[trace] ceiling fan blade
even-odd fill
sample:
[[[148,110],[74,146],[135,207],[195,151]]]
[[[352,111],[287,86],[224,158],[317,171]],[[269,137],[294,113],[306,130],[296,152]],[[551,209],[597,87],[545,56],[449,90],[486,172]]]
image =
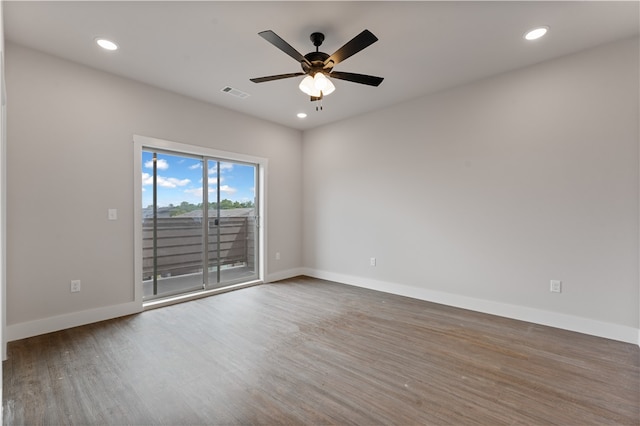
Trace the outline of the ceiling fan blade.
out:
[[[250,80],[255,83],[259,83],[271,81],[288,78],[305,75],[303,72],[296,72],[298,73],[293,73],[276,75],[268,76],[257,78],[251,78]]]
[[[377,41],[378,39],[375,35],[366,29],[360,33],[344,45],[324,61],[325,68],[329,66],[332,67],[351,56],[357,53]]]
[[[280,37],[276,33],[271,30],[267,30],[259,33],[258,34],[273,45],[300,63],[305,63],[311,65],[309,61],[299,52]]]
[[[375,76],[367,75],[345,72],[336,71],[332,71],[328,76],[339,79],[357,83],[373,86],[379,86],[384,78]]]

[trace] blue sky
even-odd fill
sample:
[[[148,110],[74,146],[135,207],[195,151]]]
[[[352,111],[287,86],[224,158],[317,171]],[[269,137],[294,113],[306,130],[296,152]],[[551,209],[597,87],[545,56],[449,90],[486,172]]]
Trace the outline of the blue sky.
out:
[[[202,173],[203,161],[195,158],[158,153],[158,204],[160,208],[170,204],[178,205],[185,201],[194,204],[201,203],[203,186]],[[239,202],[254,201],[255,195],[255,187],[254,166],[228,162],[220,162],[220,198]],[[153,175],[152,152],[142,151],[142,206],[146,207],[152,204],[153,193],[152,191]],[[216,161],[208,161],[209,202],[214,202],[216,198],[217,186]]]

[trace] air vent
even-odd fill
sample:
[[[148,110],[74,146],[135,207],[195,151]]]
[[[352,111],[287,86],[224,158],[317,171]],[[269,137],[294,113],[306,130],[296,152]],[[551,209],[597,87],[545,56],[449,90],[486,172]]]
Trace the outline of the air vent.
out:
[[[225,87],[221,89],[221,91],[242,99],[244,99],[250,96],[249,94],[236,89],[229,86],[225,86]]]

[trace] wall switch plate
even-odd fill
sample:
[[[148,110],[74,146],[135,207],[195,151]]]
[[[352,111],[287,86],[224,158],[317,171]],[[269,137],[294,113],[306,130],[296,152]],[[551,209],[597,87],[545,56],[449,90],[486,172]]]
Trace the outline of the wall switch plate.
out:
[[[73,280],[71,281],[70,290],[72,292],[80,292],[81,288],[81,281],[79,280]]]
[[[109,210],[108,208],[108,219],[111,220],[117,220],[117,209],[110,208]]]
[[[280,252],[276,252],[275,256],[275,260],[279,261],[281,259],[281,255]]]
[[[371,257],[370,260],[370,266],[376,266],[376,259],[375,257]]]
[[[562,281],[558,280],[551,280],[550,283],[550,292],[559,293],[561,293],[562,289]]]

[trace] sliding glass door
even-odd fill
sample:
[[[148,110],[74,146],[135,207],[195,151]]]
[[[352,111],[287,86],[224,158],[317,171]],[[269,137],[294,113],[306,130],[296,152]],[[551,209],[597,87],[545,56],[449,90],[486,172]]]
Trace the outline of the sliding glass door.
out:
[[[143,299],[148,300],[173,296],[179,294],[218,288],[258,279],[258,223],[256,190],[258,182],[257,165],[229,161],[222,159],[150,149],[142,149],[142,221]]]
[[[208,287],[222,287],[229,284],[257,278],[257,214],[255,196],[255,191],[257,179],[256,166],[212,159],[208,159],[207,163],[209,187],[208,218],[208,269],[210,273]]]

